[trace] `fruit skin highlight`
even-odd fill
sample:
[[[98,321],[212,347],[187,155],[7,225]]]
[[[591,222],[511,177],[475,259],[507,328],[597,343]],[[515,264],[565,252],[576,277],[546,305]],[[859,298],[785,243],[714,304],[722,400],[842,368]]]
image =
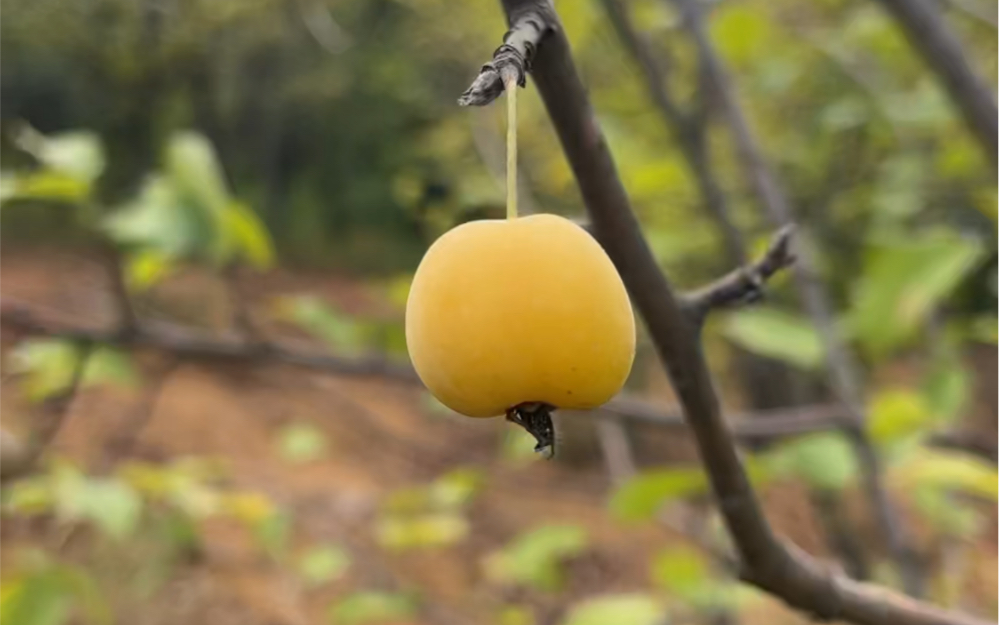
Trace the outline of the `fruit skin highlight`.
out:
[[[557,408],[588,409],[603,404],[619,391],[631,370],[635,348],[635,321],[625,287],[606,253],[586,231],[569,220],[548,213],[513,219],[468,222],[444,234],[428,250],[414,276],[406,308],[406,336],[409,353],[419,377],[438,400],[456,412],[472,417],[496,417],[521,404],[537,401]]]

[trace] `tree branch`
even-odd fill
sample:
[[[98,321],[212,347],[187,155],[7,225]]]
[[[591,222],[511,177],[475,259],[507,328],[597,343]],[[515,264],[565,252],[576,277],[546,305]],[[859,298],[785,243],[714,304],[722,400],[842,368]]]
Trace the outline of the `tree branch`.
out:
[[[794,229],[793,225],[786,225],[776,233],[766,253],[757,261],[749,265],[740,267],[715,281],[685,296],[684,304],[695,325],[700,326],[708,312],[713,309],[731,307],[758,301],[763,297],[763,289],[767,280],[778,271],[793,264],[795,259],[790,244]]]
[[[14,461],[4,461],[0,475],[0,482],[5,482],[22,477],[32,472],[43,454],[58,434],[69,415],[73,401],[80,387],[95,342],[80,338],[77,342],[79,352],[69,382],[62,391],[42,401],[41,406],[43,417],[40,422],[30,434],[25,444],[14,447],[18,452]]]
[[[935,4],[928,0],[879,0],[880,4],[894,17],[904,31],[909,42],[935,74],[960,112],[966,125],[979,144],[985,156],[993,166],[997,166],[997,147],[999,143],[999,115],[991,87],[974,70],[963,52],[960,41],[948,27]]]
[[[931,436],[928,442],[930,446],[945,449],[959,450],[995,464],[999,461],[999,450],[992,439],[973,432],[954,432],[950,433],[941,433]]]
[[[348,357],[317,353],[267,341],[263,343],[235,342],[213,339],[179,328],[146,329],[125,337],[116,329],[105,330],[75,327],[42,321],[28,307],[5,302],[0,317],[3,324],[25,334],[133,349],[142,348],[162,351],[174,359],[241,361],[249,363],[282,363],[334,375],[361,376],[377,376],[408,384],[421,384],[415,371],[405,363],[394,362],[382,356]],[[751,444],[847,427],[852,422],[850,414],[838,402],[732,414],[729,421],[732,434],[740,443]],[[604,419],[638,422],[667,428],[688,429],[681,409],[665,407],[622,393],[596,410],[581,413]],[[931,445],[962,450],[977,455],[990,455],[975,437],[956,438],[940,435],[930,440]],[[176,366],[175,361],[156,377],[160,379]]]
[[[701,453],[716,499],[742,559],[745,579],[778,596],[791,605],[824,619],[839,618],[872,625],[925,625],[947,623],[977,623],[975,619],[955,614],[835,575],[819,567],[812,557],[777,539],[764,516],[739,459],[721,411],[699,343],[683,311],[643,237],[582,84],[574,66],[568,44],[557,17],[550,11],[549,34],[539,48],[532,73],[578,183],[597,237],[617,267],[643,319],[667,369]],[[550,5],[536,0],[504,0],[503,5],[512,24],[516,15]]]
[[[607,466],[608,473],[613,484],[618,484],[635,474],[636,466],[627,432],[624,426],[620,421],[609,419],[601,419],[595,424],[599,443]]]
[[[72,327],[47,322],[34,316],[30,310],[6,302],[0,314],[0,321],[25,333],[48,336],[73,341],[85,341],[122,347],[161,349],[178,357],[199,360],[242,360],[250,362],[281,362],[343,375],[368,376],[381,376],[413,382],[419,382],[415,372],[408,364],[393,362],[380,355],[348,357],[299,351],[268,343],[263,346],[252,343],[219,340],[176,327],[165,327],[155,330],[142,327],[127,336],[114,328],[109,330]]]
[[[491,103],[504,91],[507,77],[513,78],[520,87],[526,86],[526,77],[538,43],[546,33],[547,25],[550,21],[545,14],[550,11],[546,2],[530,7],[511,18],[509,31],[504,35],[503,44],[494,52],[492,60],[484,65],[470,87],[459,97],[458,102],[461,106],[483,106]]]
[[[722,233],[727,260],[732,265],[743,265],[746,261],[746,252],[740,233],[733,223],[724,192],[711,167],[705,133],[705,116],[696,111],[692,113],[684,113],[676,102],[665,79],[665,71],[650,48],[649,44],[633,26],[626,7],[618,0],[601,0],[613,27],[627,51],[632,55],[642,72],[653,103],[660,113],[689,166],[709,215],[714,219]]]
[[[904,531],[889,500],[881,479],[879,460],[863,429],[862,395],[858,368],[836,329],[828,295],[817,277],[814,262],[803,245],[793,272],[803,304],[819,332],[825,349],[827,365],[833,389],[854,417],[854,424],[845,430],[853,446],[862,470],[862,477],[865,490],[892,557],[898,567],[906,592],[915,596],[922,594],[924,583],[917,559],[909,545]],[[739,154],[751,183],[770,218],[777,225],[787,225],[794,221],[790,205],[755,138],[746,117],[735,96],[734,89],[723,63],[709,37],[697,0],[672,0],[678,8],[697,48],[702,68],[710,80],[730,126]]]
[[[176,358],[171,357],[169,361],[158,369],[154,374],[153,379],[143,390],[142,396],[139,400],[137,405],[131,409],[127,419],[116,430],[105,445],[105,453],[101,463],[104,470],[110,470],[118,461],[129,456],[134,450],[143,432],[155,413],[156,406],[163,394],[163,390],[172,373],[176,370],[178,363]]]

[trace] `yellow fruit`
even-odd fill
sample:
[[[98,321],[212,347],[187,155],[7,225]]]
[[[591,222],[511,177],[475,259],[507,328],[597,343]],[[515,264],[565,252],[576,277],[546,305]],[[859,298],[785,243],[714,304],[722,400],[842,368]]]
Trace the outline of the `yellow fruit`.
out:
[[[521,404],[536,402],[559,408],[584,409],[600,406],[619,391],[630,371],[635,351],[634,317],[624,285],[605,252],[591,236],[571,221],[554,215],[542,214],[510,220],[471,221],[446,233],[429,248],[414,277],[406,307],[406,339],[411,359],[422,381],[441,402],[457,412],[472,417],[498,416]]]

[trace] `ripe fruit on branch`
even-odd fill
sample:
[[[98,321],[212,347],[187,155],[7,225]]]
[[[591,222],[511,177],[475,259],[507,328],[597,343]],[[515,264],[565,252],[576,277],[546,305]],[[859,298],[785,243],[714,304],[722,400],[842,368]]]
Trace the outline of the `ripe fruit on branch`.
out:
[[[406,337],[410,355],[421,380],[444,405],[471,418],[505,415],[527,427],[539,440],[539,448],[547,446],[537,430],[551,427],[547,414],[553,408],[588,409],[601,405],[619,391],[630,371],[635,351],[635,323],[626,291],[611,261],[596,241],[578,225],[556,215],[542,214],[515,219],[468,222],[448,232],[431,246],[415,274],[406,308]]]

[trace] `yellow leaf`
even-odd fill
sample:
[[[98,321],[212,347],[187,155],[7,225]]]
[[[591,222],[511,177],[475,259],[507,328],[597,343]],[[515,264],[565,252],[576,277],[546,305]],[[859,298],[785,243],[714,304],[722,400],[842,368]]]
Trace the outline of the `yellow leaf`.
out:
[[[227,205],[224,214],[224,221],[227,236],[231,237],[236,252],[244,258],[256,269],[266,269],[273,265],[274,257],[273,244],[265,226],[256,214],[247,206],[240,202],[233,201]]]
[[[130,290],[141,292],[155,284],[171,273],[173,269],[173,258],[159,251],[151,249],[146,249],[127,257],[125,267],[126,281]]]

